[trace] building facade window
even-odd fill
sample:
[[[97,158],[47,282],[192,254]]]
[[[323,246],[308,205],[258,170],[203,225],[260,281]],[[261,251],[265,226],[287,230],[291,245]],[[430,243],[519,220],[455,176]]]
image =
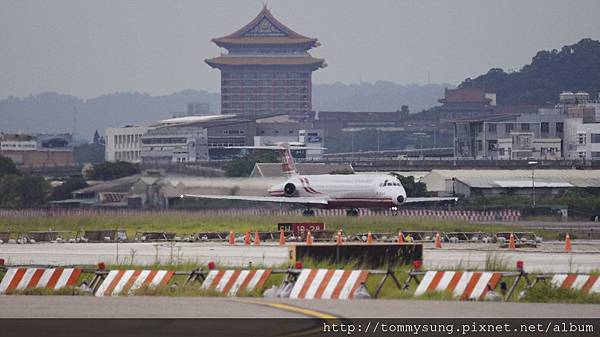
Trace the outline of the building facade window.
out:
[[[542,122],[540,128],[541,133],[549,133],[549,123],[545,122]]]
[[[513,130],[514,128],[514,124],[510,123],[507,123],[505,127],[506,133],[506,134],[510,134]]]
[[[521,126],[521,131],[529,131],[530,129],[530,124],[528,123],[522,123]]]
[[[557,122],[556,125],[556,132],[559,133],[563,133],[564,126],[563,122]]]
[[[600,143],[600,134],[591,134],[591,143]]]
[[[488,124],[487,131],[490,133],[496,133],[497,129],[497,125],[495,124]]]

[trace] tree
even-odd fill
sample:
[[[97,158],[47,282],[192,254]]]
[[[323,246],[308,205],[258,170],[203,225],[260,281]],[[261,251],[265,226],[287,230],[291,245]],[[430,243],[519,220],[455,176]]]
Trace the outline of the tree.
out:
[[[49,191],[50,191],[50,184],[42,177],[34,176],[5,175],[0,180],[0,205],[4,207],[38,207],[44,205]]]
[[[430,195],[427,191],[426,184],[421,182],[416,182],[413,176],[405,176],[394,174],[400,181],[404,188],[406,192],[408,197],[425,197]]]
[[[271,152],[266,152],[260,151],[248,154],[240,158],[234,160],[227,165],[225,170],[227,176],[232,177],[244,177],[249,176],[253,169],[256,163],[274,163],[280,160]]]
[[[91,143],[93,144],[82,144],[78,146],[74,147],[73,151],[74,161],[78,163],[88,163],[95,164],[104,162],[105,158],[105,147],[102,143],[98,144]]]
[[[100,136],[98,132],[98,130],[96,130],[93,137],[93,144],[100,144]]]
[[[70,177],[61,185],[54,187],[50,196],[50,200],[60,200],[69,199],[71,196],[71,192],[89,186],[85,180],[82,176],[77,176],[73,177]]]
[[[0,155],[0,177],[4,176],[5,175],[16,175],[21,174],[12,160],[11,158],[3,156]]]
[[[460,84],[459,88],[478,88],[497,93],[497,100],[499,104],[536,104],[557,103],[561,91],[585,91],[594,96],[600,89],[600,64],[600,41],[587,38],[582,40],[575,44],[563,47],[559,50],[545,51],[539,51],[532,59],[531,63],[522,67],[518,72],[507,72],[498,68],[492,68],[485,74],[472,79],[468,78]]]
[[[117,161],[119,162],[105,162],[98,164],[94,165],[92,169],[89,173],[89,179],[94,180],[112,180],[141,173],[141,172],[138,164],[131,163],[127,162]]]

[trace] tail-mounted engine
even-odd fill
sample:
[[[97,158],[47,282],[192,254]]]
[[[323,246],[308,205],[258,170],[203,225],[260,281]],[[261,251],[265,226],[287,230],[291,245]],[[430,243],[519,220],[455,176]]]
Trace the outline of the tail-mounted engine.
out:
[[[284,187],[284,192],[286,197],[291,197],[296,196],[298,195],[298,191],[296,187],[293,183],[286,183]]]

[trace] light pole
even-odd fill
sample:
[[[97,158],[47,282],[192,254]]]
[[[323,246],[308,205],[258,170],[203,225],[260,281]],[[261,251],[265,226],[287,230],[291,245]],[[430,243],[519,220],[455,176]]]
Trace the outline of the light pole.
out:
[[[417,136],[419,140],[420,154],[421,159],[423,160],[424,158],[423,153],[423,149],[422,145],[423,137],[427,136],[427,134],[423,132],[414,132],[413,135]]]
[[[351,131],[351,161],[353,164],[354,160],[354,131]]]
[[[536,161],[530,161],[529,160],[528,165],[530,165],[532,169],[532,176],[531,174],[532,180],[532,207],[534,208],[536,207],[535,192],[535,176],[534,171],[535,173],[535,166],[539,163]]]

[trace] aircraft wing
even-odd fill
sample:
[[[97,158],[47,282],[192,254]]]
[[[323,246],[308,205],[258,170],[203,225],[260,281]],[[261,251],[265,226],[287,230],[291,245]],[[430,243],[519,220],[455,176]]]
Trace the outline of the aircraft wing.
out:
[[[458,201],[458,198],[454,197],[407,197],[404,203],[417,203],[438,202],[451,201],[455,202]]]
[[[327,198],[299,197],[283,197],[261,196],[241,196],[219,195],[199,195],[185,194],[180,196],[183,198],[196,198],[203,199],[224,200],[228,200],[251,201],[258,202],[279,203],[296,204],[322,206],[326,206],[329,201]]]

